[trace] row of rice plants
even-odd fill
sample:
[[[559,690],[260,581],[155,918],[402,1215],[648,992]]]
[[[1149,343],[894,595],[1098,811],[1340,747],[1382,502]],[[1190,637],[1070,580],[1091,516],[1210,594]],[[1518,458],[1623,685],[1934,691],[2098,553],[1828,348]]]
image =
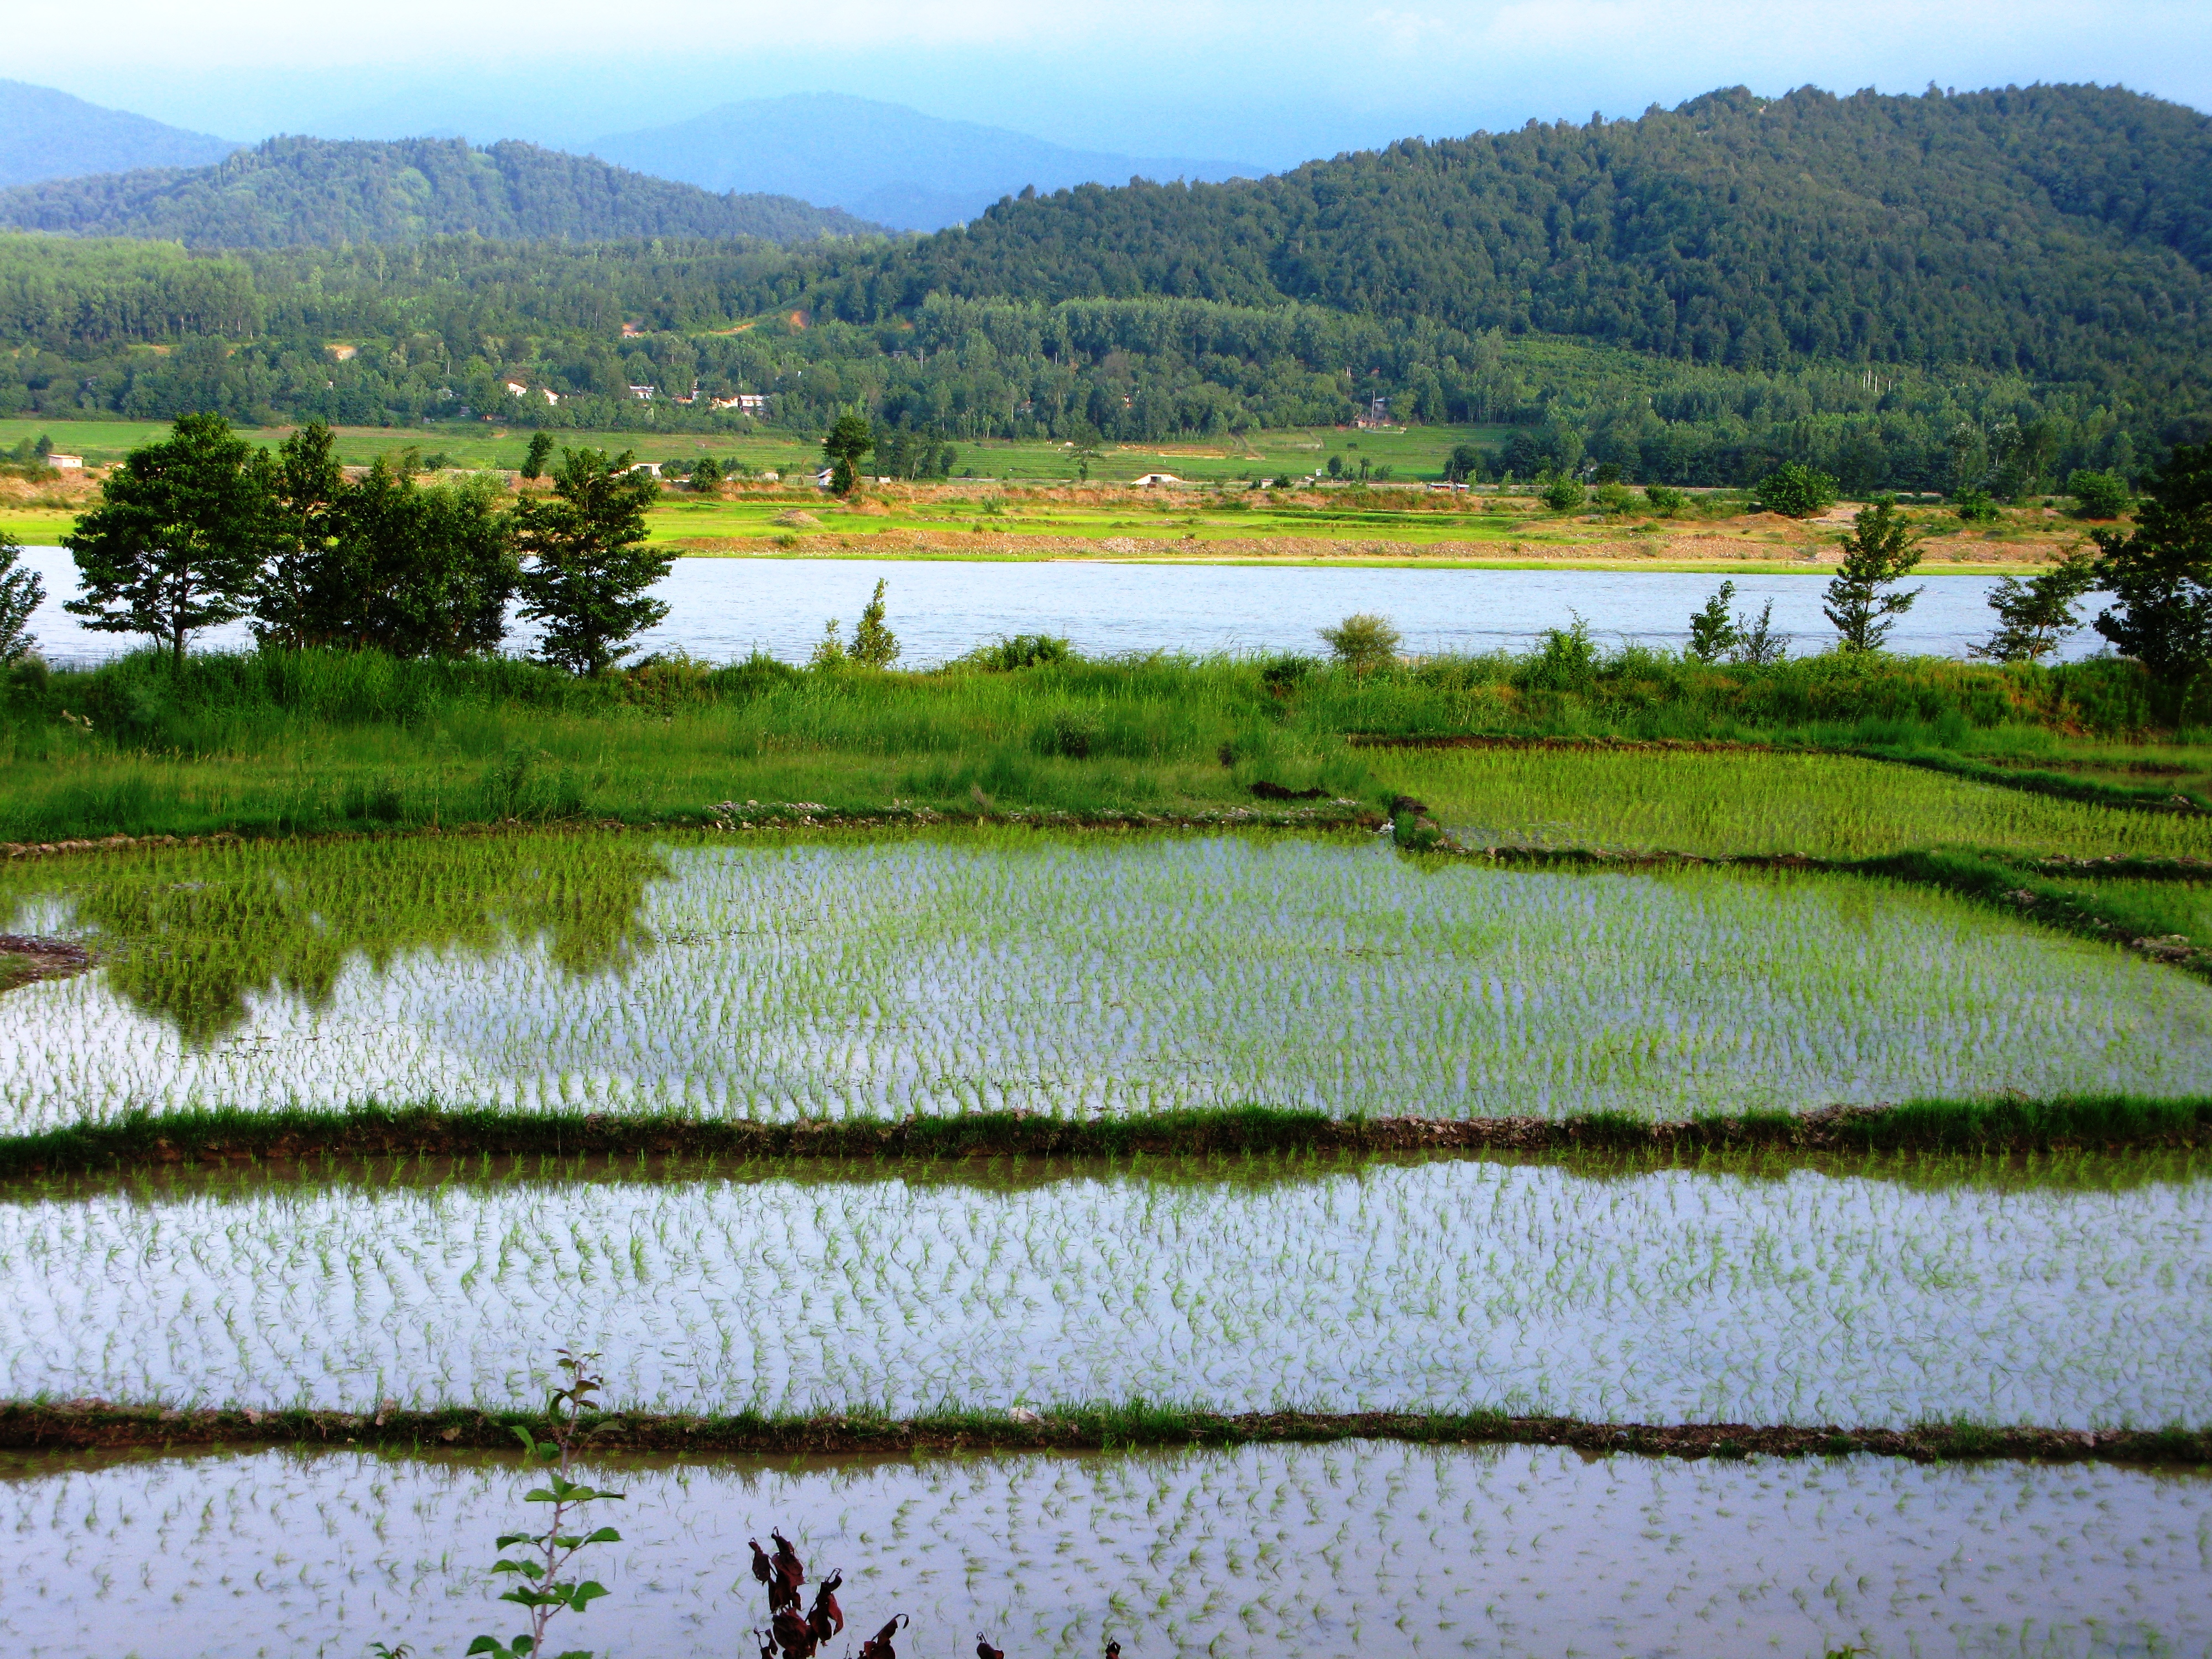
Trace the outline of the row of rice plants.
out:
[[[2119,810],[1950,778],[1926,770],[1846,756],[1751,751],[1686,753],[1659,750],[1489,748],[1396,750],[1376,763],[1463,839],[1476,844],[1607,848],[1719,855],[1798,854],[1818,858],[1858,858],[1928,847],[1961,847],[2033,854],[2212,857],[2212,818],[2191,813]]]
[[[1779,1177],[1660,1169],[1595,1181],[1556,1165],[1443,1159],[1241,1182],[1127,1174],[995,1188],[950,1182],[748,1179],[446,1182],[423,1187],[251,1183],[142,1194],[22,1194],[0,1206],[0,1341],[7,1393],[244,1406],[516,1405],[543,1399],[546,1333],[604,1353],[614,1405],[690,1411],[993,1408],[1150,1396],[1228,1410],[1495,1409],[1620,1420],[1904,1426],[1930,1417],[2068,1428],[2203,1425],[2212,1391],[2212,1180],[1931,1186],[1802,1170]]]
[[[665,879],[626,842],[570,842],[588,873],[535,890],[516,869],[507,896],[471,893],[469,843],[423,842],[423,860],[456,860],[456,878],[392,913],[455,916],[451,928],[376,921],[392,880],[385,851],[328,848],[326,872],[295,898],[243,848],[209,860],[198,887],[172,861],[101,887],[99,866],[55,866],[47,924],[118,917],[125,949],[116,968],[10,993],[11,1040],[0,1054],[0,1122],[16,1133],[141,1111],[404,1101],[787,1119],[1001,1109],[1121,1114],[1258,1102],[1334,1112],[1565,1115],[1607,1109],[1652,1116],[1991,1093],[2191,1095],[2212,1089],[2212,992],[2175,972],[2004,920],[1948,896],[1841,878],[1571,874],[1420,866],[1361,844],[1219,837],[1118,842],[1014,834],[673,848]],[[349,917],[365,948],[339,963]]]
[[[595,1547],[593,1573],[611,1593],[592,1610],[589,1638],[619,1653],[725,1659],[740,1641],[750,1539],[780,1525],[817,1571],[835,1565],[878,1607],[908,1613],[901,1650],[930,1656],[969,1651],[979,1628],[1011,1655],[1095,1657],[1109,1638],[1143,1659],[1378,1652],[1550,1656],[1565,1653],[2202,1653],[2212,1639],[2203,1595],[2203,1540],[2212,1515],[2206,1483],[2114,1468],[1840,1460],[1667,1462],[1537,1449],[1433,1449],[1362,1443],[1137,1455],[657,1466],[602,1461],[586,1471],[625,1491],[618,1541]],[[485,1540],[514,1516],[513,1465],[480,1458],[387,1458],[342,1450],[19,1466],[0,1486],[0,1523],[11,1540],[11,1577],[37,1589],[0,1605],[0,1632],[28,1653],[349,1654],[403,1638],[417,1653],[454,1653],[486,1623]]]

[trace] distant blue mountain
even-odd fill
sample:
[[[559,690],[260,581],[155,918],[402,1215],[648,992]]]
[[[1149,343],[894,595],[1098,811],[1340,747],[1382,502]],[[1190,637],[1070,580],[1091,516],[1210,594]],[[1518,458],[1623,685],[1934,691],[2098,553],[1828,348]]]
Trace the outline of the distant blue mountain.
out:
[[[191,167],[217,162],[240,147],[237,143],[170,126],[143,116],[98,106],[58,90],[0,79],[0,187],[84,175],[154,167]]]
[[[842,94],[815,94],[732,103],[672,125],[607,137],[589,145],[590,153],[624,167],[713,190],[785,194],[899,228],[932,230],[973,218],[994,201],[1031,185],[1042,192],[1082,183],[1125,184],[1133,177],[1213,180],[1264,175],[1267,168],[1222,160],[1136,156],[1073,149],[1006,130],[933,118],[903,106]]]

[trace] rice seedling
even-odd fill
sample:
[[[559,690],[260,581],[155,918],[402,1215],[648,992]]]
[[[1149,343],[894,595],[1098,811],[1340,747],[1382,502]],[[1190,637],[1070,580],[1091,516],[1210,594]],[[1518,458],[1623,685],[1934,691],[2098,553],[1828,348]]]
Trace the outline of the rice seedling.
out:
[[[542,1399],[541,1332],[558,1328],[607,1355],[608,1400],[619,1409],[770,1413],[1040,1409],[1073,1400],[1189,1401],[1218,1410],[1504,1410],[1607,1420],[1907,1426],[1926,1417],[2087,1429],[2204,1424],[2212,1376],[2212,1183],[2191,1156],[2138,1159],[1911,1160],[1916,1180],[1721,1158],[1711,1168],[1452,1160],[1298,1164],[1164,1159],[1000,1182],[914,1170],[865,1181],[776,1170],[665,1181],[520,1170],[498,1179],[215,1180],[21,1192],[0,1206],[0,1389],[9,1395],[345,1410],[526,1406]]]
[[[1532,1449],[1441,1449],[1359,1443],[1138,1455],[714,1463],[594,1459],[585,1473],[627,1491],[623,1542],[605,1547],[599,1632],[617,1651],[726,1659],[746,1619],[750,1538],[779,1522],[809,1563],[835,1564],[883,1604],[911,1612],[902,1653],[967,1652],[979,1628],[1010,1653],[1095,1657],[1110,1637],[1130,1656],[1258,1656],[1390,1649],[1411,1653],[1714,1652],[2190,1652],[2212,1641],[2203,1596],[2202,1538],[2212,1506],[2207,1483],[2115,1468],[1912,1463],[1872,1459],[1676,1463]],[[119,1459],[77,1455],[12,1460],[0,1485],[0,1521],[12,1540],[8,1632],[32,1651],[204,1655],[356,1653],[402,1622],[420,1651],[457,1651],[485,1605],[477,1540],[511,1512],[514,1462],[482,1455],[391,1458],[341,1451]]]
[[[1950,847],[2036,854],[2203,858],[2212,852],[2212,818],[2195,814],[2125,811],[1947,777],[1935,772],[1850,756],[1747,751],[1707,754],[1646,750],[1490,748],[1395,750],[1380,769],[1425,803],[1457,838],[1474,845],[1602,848],[1711,855],[1798,854],[1818,858],[1859,858],[1920,848]]]
[[[652,856],[622,837],[509,842],[350,843],[283,854],[246,846],[14,874],[17,908],[115,942],[113,966],[9,993],[10,1039],[0,1054],[0,1125],[18,1133],[144,1112],[428,1101],[528,1111],[650,1111],[770,1121],[1010,1110],[1119,1116],[1253,1102],[1337,1114],[1656,1117],[1991,1093],[2188,1095],[2212,1087],[2212,993],[2176,972],[2003,919],[1942,894],[1837,877],[1564,873],[1423,866],[1347,842],[1183,837],[1131,842],[987,831],[971,835],[672,846]]]

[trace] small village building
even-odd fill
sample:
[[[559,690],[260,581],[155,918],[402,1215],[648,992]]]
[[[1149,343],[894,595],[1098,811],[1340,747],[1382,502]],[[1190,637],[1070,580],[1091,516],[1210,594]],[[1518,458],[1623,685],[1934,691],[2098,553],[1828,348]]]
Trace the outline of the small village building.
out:
[[[52,453],[46,457],[46,464],[52,468],[62,471],[82,470],[84,464],[83,459],[77,455]]]
[[[655,397],[657,389],[653,385],[633,385],[629,386],[627,389],[629,394],[635,398],[641,401],[650,401]]]
[[[1133,481],[1134,486],[1152,488],[1178,485],[1183,482],[1177,475],[1161,472],[1147,474]]]

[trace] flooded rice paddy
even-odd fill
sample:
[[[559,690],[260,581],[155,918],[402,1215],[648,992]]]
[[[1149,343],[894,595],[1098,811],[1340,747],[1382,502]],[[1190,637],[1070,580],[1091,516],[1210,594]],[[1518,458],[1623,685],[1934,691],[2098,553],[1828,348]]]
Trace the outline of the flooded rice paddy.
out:
[[[743,1631],[760,1620],[745,1540],[780,1523],[813,1568],[842,1567],[847,1614],[862,1633],[903,1610],[901,1653],[931,1659],[968,1654],[979,1628],[1012,1656],[1095,1656],[1110,1635],[1135,1659],[1203,1655],[1786,1656],[2198,1656],[2212,1650],[2207,1561],[2212,1481],[2095,1466],[1920,1465],[1871,1459],[1679,1462],[1513,1447],[1439,1449],[1355,1443],[1156,1455],[607,1467],[623,1541],[602,1549],[598,1573],[611,1593],[567,1633],[605,1655],[672,1659],[752,1651]],[[0,1522],[12,1545],[0,1572],[0,1632],[21,1656],[361,1656],[376,1640],[457,1656],[477,1632],[513,1630],[514,1609],[492,1602],[483,1571],[526,1484],[510,1461],[391,1458],[343,1453],[60,1459],[0,1469]]]
[[[1553,1164],[1461,1158],[1339,1165],[1143,1159],[1143,1171],[1003,1167],[830,1177],[801,1170],[734,1177],[285,1182],[258,1177],[0,1197],[0,1393],[265,1407],[533,1404],[542,1398],[556,1340],[601,1351],[611,1401],[625,1407],[698,1412],[1034,1407],[1139,1397],[1224,1410],[1503,1409],[1616,1421],[1709,1421],[1900,1428],[1936,1418],[2083,1429],[2212,1425],[2212,1177],[2198,1158],[2178,1154],[2090,1158],[2055,1175],[1990,1178],[1978,1161],[1909,1178],[1817,1170],[1712,1174],[1668,1167],[1602,1176]]]
[[[1018,1109],[1055,1114],[1121,1114],[1243,1103],[1452,1117],[1621,1111],[1655,1116],[2000,1092],[2183,1094],[2212,1089],[2212,988],[2170,969],[2010,921],[1947,896],[1834,877],[1528,872],[1408,861],[1373,843],[1291,838],[1066,839],[1024,833],[651,847],[635,836],[436,838],[275,851],[254,847],[9,872],[12,932],[82,933],[107,954],[94,973],[10,993],[0,1065],[0,1125],[17,1133],[138,1110],[425,1101],[534,1109],[655,1109],[764,1120]]]

